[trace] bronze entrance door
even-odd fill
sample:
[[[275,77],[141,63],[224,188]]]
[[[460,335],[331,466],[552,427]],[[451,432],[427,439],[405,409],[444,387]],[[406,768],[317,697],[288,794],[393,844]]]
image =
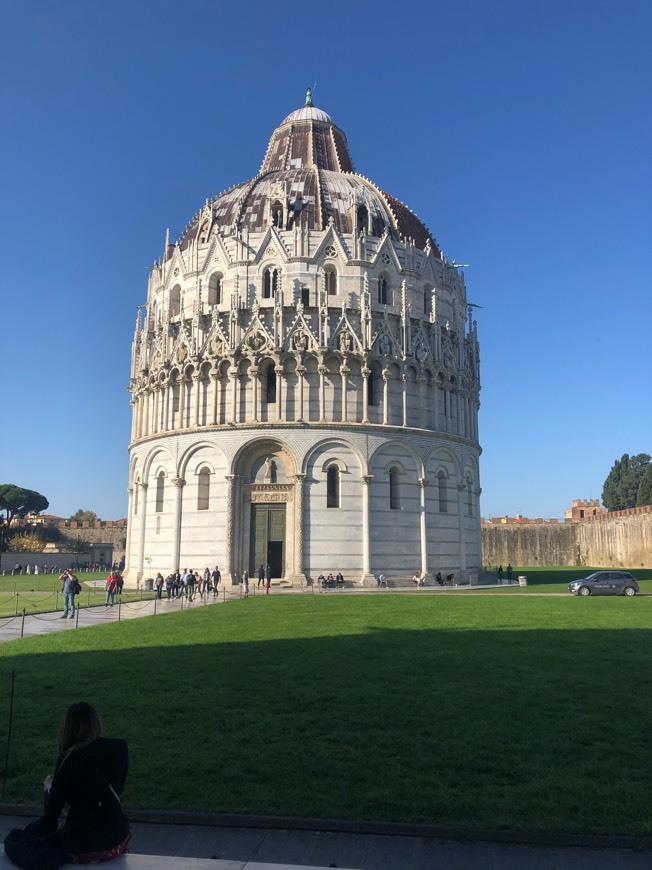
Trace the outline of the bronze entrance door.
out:
[[[250,561],[251,576],[255,576],[260,565],[265,566],[270,565],[272,578],[280,578],[284,576],[285,536],[286,504],[270,506],[262,504],[252,504],[251,525]]]

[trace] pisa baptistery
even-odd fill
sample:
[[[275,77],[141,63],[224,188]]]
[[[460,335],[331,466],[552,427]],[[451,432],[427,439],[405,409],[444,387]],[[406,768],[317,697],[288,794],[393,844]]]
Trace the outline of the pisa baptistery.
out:
[[[480,382],[477,328],[460,269],[443,255],[431,233],[407,206],[355,170],[344,133],[327,113],[315,107],[308,91],[305,106],[289,114],[272,134],[258,175],[207,200],[175,243],[167,236],[163,254],[149,274],[145,312],[138,315],[133,345],[130,386],[132,411],[126,579],[130,582],[185,567],[201,570],[219,565],[225,583],[268,563],[273,578],[293,584],[339,570],[348,582],[371,585],[380,572],[397,580],[421,571],[428,583],[437,571],[473,583],[481,566],[478,417]]]

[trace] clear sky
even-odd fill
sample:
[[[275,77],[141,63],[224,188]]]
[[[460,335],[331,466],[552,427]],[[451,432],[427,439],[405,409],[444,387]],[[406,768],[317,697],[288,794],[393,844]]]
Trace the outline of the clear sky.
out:
[[[0,213],[1,371],[0,480],[35,489],[49,497],[50,511],[66,517],[82,506],[109,520],[126,516],[130,414],[128,380],[136,307],[146,299],[147,266],[161,255],[167,226],[174,240],[207,198],[258,173],[270,133],[288,113],[303,104],[306,86],[317,83],[314,100],[346,132],[357,171],[408,204],[425,222],[449,258],[465,263],[469,301],[476,303],[481,347],[482,515],[560,516],[573,498],[600,497],[604,477],[621,453],[652,452],[652,337],[650,252],[652,237],[652,4],[647,0],[456,0],[297,3],[118,0],[0,0]]]

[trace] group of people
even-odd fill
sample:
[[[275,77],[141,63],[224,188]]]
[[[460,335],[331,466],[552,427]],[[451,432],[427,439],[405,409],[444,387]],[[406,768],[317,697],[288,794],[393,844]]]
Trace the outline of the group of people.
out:
[[[327,588],[339,587],[343,586],[345,582],[342,573],[338,572],[335,578],[331,572],[325,578],[323,574],[319,575],[317,579],[320,589]]]
[[[117,569],[113,569],[107,578],[105,586],[106,596],[106,606],[114,606],[116,595],[121,595],[124,584],[124,580],[119,570]]]
[[[257,584],[257,588],[264,588],[267,595],[270,593],[271,579],[271,567],[268,563],[266,567],[261,563],[257,571],[257,576],[258,580]],[[247,570],[244,570],[241,575],[240,585],[242,586],[243,597],[248,598],[249,596],[249,574]]]
[[[167,599],[180,598],[185,598],[189,601],[193,601],[197,593],[202,597],[209,594],[218,595],[221,578],[221,573],[217,564],[212,571],[207,567],[201,572],[186,568],[170,573],[165,579],[160,571],[154,580],[154,589],[158,600],[162,599],[164,587],[167,594]]]
[[[513,571],[512,565],[508,563],[506,570],[506,574],[508,583],[511,583]],[[499,584],[503,582],[505,572],[501,563],[498,568],[498,578]]]

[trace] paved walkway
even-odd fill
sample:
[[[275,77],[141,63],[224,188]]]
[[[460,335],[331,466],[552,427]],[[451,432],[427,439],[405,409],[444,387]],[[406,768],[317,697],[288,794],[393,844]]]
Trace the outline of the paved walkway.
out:
[[[179,870],[185,866],[182,857],[234,861],[234,867],[268,865],[275,867],[336,867],[357,870],[517,870],[612,870],[648,870],[652,865],[652,840],[631,840],[631,849],[624,846],[625,838],[587,838],[569,836],[531,837],[532,842],[521,842],[527,835],[483,832],[475,839],[467,839],[459,832],[393,825],[368,825],[352,823],[320,823],[315,820],[277,820],[261,818],[223,817],[224,824],[202,824],[180,823],[179,817],[162,814],[159,824],[146,820],[158,814],[135,813],[131,852],[144,855],[177,857]],[[2,840],[11,827],[23,827],[29,819],[24,816],[0,815],[0,836]],[[293,821],[295,826],[278,824]],[[593,845],[603,839],[604,845]]]

